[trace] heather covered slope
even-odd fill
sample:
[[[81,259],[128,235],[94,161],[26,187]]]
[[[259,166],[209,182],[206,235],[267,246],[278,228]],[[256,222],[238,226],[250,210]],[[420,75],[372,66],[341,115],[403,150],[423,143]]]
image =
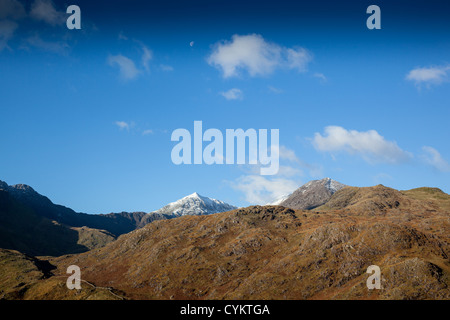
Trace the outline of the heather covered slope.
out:
[[[66,299],[75,300],[116,300],[121,298],[107,288],[98,288],[86,282],[81,283],[81,290],[68,290],[66,286],[66,276],[54,276],[53,272],[56,267],[51,264],[47,261],[25,255],[17,251],[11,250],[0,249],[0,299],[16,300],[20,299],[57,300],[62,300]]]
[[[378,185],[371,187],[346,187],[338,191],[322,206],[315,208],[318,211],[326,211],[341,210],[345,212],[357,213],[366,215],[392,213],[396,212],[401,213],[424,213],[440,211],[448,212],[448,203],[450,196],[442,192],[442,194],[437,198],[432,194],[425,196],[417,189],[402,192],[382,185]]]
[[[435,204],[443,210],[450,212],[450,196],[437,188],[424,187],[420,188],[417,188],[405,191],[400,191],[405,195],[417,200],[433,203]]]
[[[136,299],[450,299],[450,237],[449,213],[434,204],[414,199],[393,190],[381,190],[377,186],[355,195],[359,190],[350,189],[348,196],[352,201],[345,201],[355,212],[333,201],[329,211],[296,211],[279,206],[254,206],[208,216],[183,217],[164,221],[156,221],[143,228],[122,236],[108,246],[72,257],[59,259],[54,262],[62,271],[68,264],[77,263],[81,268],[85,278],[102,286],[108,284],[124,293],[127,298]],[[382,290],[367,290],[367,267],[374,264],[381,267]],[[363,214],[362,208],[373,210]],[[399,205],[391,206],[387,205],[397,201]]]
[[[128,299],[450,299],[450,214],[447,208],[448,194],[431,192],[431,196],[425,197],[429,190],[398,191],[380,185],[375,187],[361,188],[346,187],[335,193],[326,205],[310,211],[293,210],[280,206],[254,206],[206,216],[185,216],[173,219],[154,221],[142,228],[121,236],[106,246],[80,254],[51,258],[48,262],[56,267],[50,277],[41,279],[22,293],[22,298],[79,299],[72,291],[64,290],[61,279],[65,279],[67,266],[74,264],[81,268],[82,278],[92,284],[109,298],[119,296]],[[377,264],[381,270],[381,290],[367,290],[367,267]],[[55,294],[48,288],[57,288]]]

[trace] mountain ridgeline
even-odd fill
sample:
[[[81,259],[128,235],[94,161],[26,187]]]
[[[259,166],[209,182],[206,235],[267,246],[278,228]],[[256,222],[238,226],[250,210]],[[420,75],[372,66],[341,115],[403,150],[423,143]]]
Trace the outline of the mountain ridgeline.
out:
[[[195,193],[154,212],[149,213],[143,212],[126,212],[103,214],[90,214],[80,213],[61,205],[54,204],[51,200],[35,191],[32,187],[22,184],[10,185],[0,180],[0,248],[14,249],[26,253],[34,255],[51,255],[55,256],[70,253],[78,253],[102,246],[114,240],[121,235],[142,227],[153,221],[169,219],[188,214],[197,215],[216,213],[231,210],[235,207],[220,201],[201,196]]]
[[[2,246],[6,240],[18,235],[8,234],[1,239],[0,260],[0,299],[246,299],[450,299],[450,196],[436,188],[422,188],[400,191],[380,185],[362,188],[346,186],[327,178],[309,182],[288,196],[283,205],[253,206],[228,210],[229,205],[194,193],[135,220],[136,228],[130,232],[79,253],[57,257],[35,258]],[[33,208],[18,200],[3,186],[0,195],[0,218],[16,214],[22,219],[34,219],[37,215]],[[81,268],[83,279],[82,290],[77,294],[65,288],[67,266],[75,264]],[[381,290],[367,290],[367,267],[377,265],[381,270]],[[60,222],[42,217],[47,222],[35,220],[39,228],[33,231],[36,236],[50,226],[65,227]],[[63,229],[52,240],[63,237]],[[89,227],[69,227],[70,230],[81,229]],[[91,232],[108,232],[90,228]],[[133,219],[131,215],[121,214],[128,219]],[[304,209],[288,208],[298,205]],[[6,228],[0,231],[3,236]]]

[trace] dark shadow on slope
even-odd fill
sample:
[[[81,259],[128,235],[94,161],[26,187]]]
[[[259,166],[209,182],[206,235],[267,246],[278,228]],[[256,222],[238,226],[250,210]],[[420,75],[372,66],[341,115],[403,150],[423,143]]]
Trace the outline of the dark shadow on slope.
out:
[[[7,192],[0,190],[0,248],[11,249],[16,250],[34,256],[57,256],[65,254],[84,252],[90,250],[85,246],[78,244],[79,236],[78,232],[66,226],[38,215],[35,212],[32,208],[21,203],[15,199]]]

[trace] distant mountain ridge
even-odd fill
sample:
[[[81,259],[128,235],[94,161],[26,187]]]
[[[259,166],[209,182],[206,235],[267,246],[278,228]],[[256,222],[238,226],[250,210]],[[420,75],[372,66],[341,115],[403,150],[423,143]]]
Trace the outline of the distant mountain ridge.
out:
[[[329,178],[325,178],[320,180],[313,180],[305,184],[296,190],[290,195],[285,199],[275,204],[283,206],[293,209],[300,210],[308,210],[313,209],[320,206],[324,204],[339,190],[347,186],[346,185],[336,181]]]
[[[92,214],[80,213],[61,205],[55,204],[48,198],[35,191],[31,186],[23,184],[18,184],[9,186],[6,182],[0,181],[0,189],[9,193],[13,198],[31,208],[40,216],[74,227],[81,227],[85,226],[91,228],[107,230],[109,232],[117,236],[121,234],[130,232],[138,226],[141,219],[146,213],[144,212],[126,213]]]
[[[58,255],[81,252],[102,246],[121,235],[140,228],[153,221],[170,219],[185,215],[203,215],[232,210],[237,208],[221,201],[202,196],[196,193],[169,204],[158,210],[150,213],[142,212],[126,212],[103,214],[90,214],[80,213],[64,206],[55,204],[48,198],[35,191],[31,186],[23,184],[9,185],[5,182],[0,180],[0,248],[14,249],[26,253],[36,255]]]

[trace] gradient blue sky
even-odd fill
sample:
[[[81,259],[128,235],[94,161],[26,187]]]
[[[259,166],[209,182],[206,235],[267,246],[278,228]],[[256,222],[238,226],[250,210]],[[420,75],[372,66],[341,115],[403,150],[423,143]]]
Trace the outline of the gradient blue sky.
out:
[[[316,1],[312,4],[300,1],[99,1],[0,0],[0,179],[10,184],[26,183],[56,202],[86,213],[103,213],[123,211],[151,211],[194,192],[240,206],[269,201],[313,179],[329,177],[352,186],[372,186],[380,183],[398,189],[432,186],[450,192],[449,102],[450,94],[450,10],[445,1]],[[194,120],[202,120],[204,128],[233,129],[279,129],[282,154],[280,175],[262,176],[251,166],[225,165],[174,165],[171,160],[171,132],[179,127],[193,131]],[[82,30],[67,30],[65,9],[71,4],[79,4],[82,14]],[[382,30],[368,30],[366,8],[373,3],[381,7]],[[248,41],[260,41],[255,54],[263,62],[252,67],[241,55]],[[284,57],[290,50],[308,53],[309,59],[298,58],[296,68]],[[226,61],[243,61],[228,78],[221,67]],[[216,60],[211,58],[218,49],[235,48],[231,57],[222,55]],[[278,50],[284,56],[279,58],[265,55],[265,49]],[[273,65],[272,69],[264,68],[264,62]]]

